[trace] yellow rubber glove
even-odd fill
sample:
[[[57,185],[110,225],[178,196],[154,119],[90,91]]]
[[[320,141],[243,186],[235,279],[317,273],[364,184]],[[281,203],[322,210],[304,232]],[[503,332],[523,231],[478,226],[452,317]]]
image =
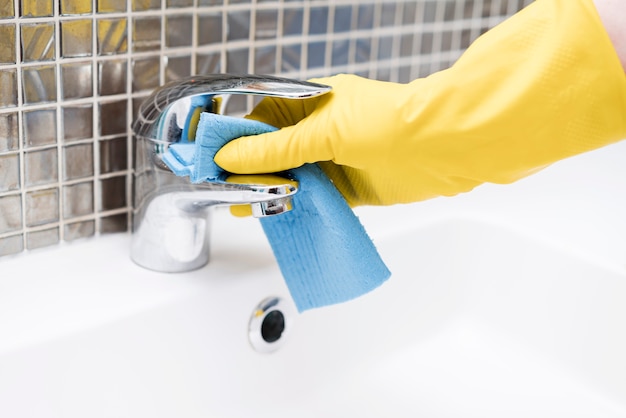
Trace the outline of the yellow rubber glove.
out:
[[[334,87],[330,94],[302,101],[266,98],[256,107],[250,117],[283,128],[273,133],[241,138],[226,145],[216,156],[216,162],[227,171],[246,174],[279,171],[318,161],[350,205],[382,205],[417,201],[437,196],[449,196],[467,191],[484,182],[509,183],[528,175],[556,161],[626,138],[626,75],[591,0],[538,0],[531,5],[477,39],[451,68],[407,84],[383,82],[347,75],[313,80]]]

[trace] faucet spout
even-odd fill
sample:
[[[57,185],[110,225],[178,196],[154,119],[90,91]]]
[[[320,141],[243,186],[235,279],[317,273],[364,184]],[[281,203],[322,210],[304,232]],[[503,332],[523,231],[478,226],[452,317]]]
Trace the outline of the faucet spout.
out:
[[[175,175],[162,160],[171,144],[187,139],[190,118],[199,112],[224,113],[230,96],[238,94],[268,96],[296,99],[311,97],[329,92],[330,87],[313,83],[268,76],[218,74],[205,76],[197,76],[164,85],[153,92],[142,104],[133,125],[134,152],[133,167],[133,197],[131,257],[136,263],[149,269],[166,272],[181,272],[203,267],[209,259],[210,212],[213,207],[223,205],[251,204],[254,217],[276,216],[292,209],[291,200],[298,189],[298,182],[277,176],[250,177],[240,183],[232,183],[227,178],[193,185],[188,178]]]
[[[149,201],[142,205],[133,212],[133,227],[131,245],[131,258],[138,264],[149,269],[164,272],[179,272],[192,270],[203,266],[209,261],[210,223],[211,208],[221,205],[251,204],[253,216],[260,217],[278,215],[291,209],[291,198],[297,191],[297,187],[290,183],[279,185],[247,185],[223,183],[207,183],[197,186],[197,190],[181,190],[177,187],[168,187],[150,197]]]

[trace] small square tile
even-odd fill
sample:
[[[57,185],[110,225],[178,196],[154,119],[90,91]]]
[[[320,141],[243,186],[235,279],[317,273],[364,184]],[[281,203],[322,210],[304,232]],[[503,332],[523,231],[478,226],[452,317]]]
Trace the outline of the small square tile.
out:
[[[411,67],[407,66],[403,66],[399,68],[398,81],[400,83],[407,83],[411,81]]]
[[[78,19],[80,20],[62,21],[61,24],[61,54],[63,58],[74,57],[88,56],[92,55],[92,26],[93,24],[91,19]]]
[[[227,18],[227,41],[244,40],[249,39],[250,33],[250,11],[234,11],[228,13]]]
[[[132,0],[132,10],[135,11],[142,11],[160,9],[161,7],[161,0]]]
[[[0,234],[21,230],[22,226],[22,210],[21,195],[16,195],[0,196]]]
[[[0,69],[0,108],[7,107],[14,107],[18,105],[17,86],[17,74],[15,69],[5,69],[7,70]]]
[[[255,39],[273,39],[277,37],[278,33],[278,10],[258,10],[256,13],[256,20]]]
[[[79,222],[71,223],[66,223],[64,226],[64,241],[73,241],[79,239],[91,237],[95,235],[95,222],[92,220],[88,221]]]
[[[432,72],[430,62],[427,62],[420,65],[419,64],[418,77],[422,78],[427,76],[431,74]]]
[[[33,250],[35,249],[53,245],[58,244],[60,240],[59,235],[59,227],[44,230],[28,232],[26,235],[26,246],[28,250]]]
[[[85,98],[93,96],[93,87],[92,66],[91,62],[79,62],[75,63],[61,64],[62,86],[62,98],[65,100]]]
[[[13,0],[3,0],[0,4],[0,19],[10,18],[14,17],[14,5]]]
[[[23,237],[22,233],[19,235],[15,235],[3,238],[0,238],[0,256],[4,256],[16,254],[20,253],[24,250]]]
[[[165,76],[166,82],[177,80],[187,77],[191,75],[191,56],[175,56],[173,57],[166,57],[164,62],[165,68]]]
[[[133,121],[137,118],[139,113],[139,109],[142,103],[147,99],[148,95],[134,97],[132,97],[132,107]]]
[[[97,12],[100,13],[126,12],[126,8],[127,0],[97,0]]]
[[[426,32],[422,34],[422,35],[420,47],[420,54],[425,55],[430,54],[434,52],[433,44],[434,40],[434,33],[432,32]]]
[[[98,74],[99,94],[102,96],[126,93],[127,83],[127,60],[125,59],[112,60],[102,61],[98,63],[99,72]]]
[[[126,19],[119,18],[117,19],[101,19],[97,21],[97,30],[98,52],[99,55],[104,55],[121,54],[127,52],[127,23]]]
[[[301,67],[301,49],[302,49],[300,44],[293,45],[286,45],[282,47],[282,55],[281,70],[286,72],[295,71],[299,71]]]
[[[198,5],[201,6],[218,6],[223,5],[224,1],[225,0],[198,0]]]
[[[194,0],[167,0],[167,8],[175,8],[192,7],[194,2],[192,1]]]
[[[93,176],[94,174],[94,165],[93,144],[90,143],[86,144],[78,144],[64,147],[63,152],[63,180],[73,180]]]
[[[157,55],[153,57],[139,58],[132,59],[132,70],[133,74],[132,79],[132,88],[133,92],[144,91],[148,90],[151,91],[158,87],[160,83],[160,59]]]
[[[222,64],[221,55],[218,51],[214,53],[210,53],[204,54],[200,53],[196,54],[196,67],[195,74],[214,74],[222,72]]]
[[[25,104],[33,104],[49,102],[54,102],[57,100],[56,77],[56,67],[53,65],[45,65],[47,66],[27,67],[22,68],[22,78],[23,100]]]
[[[107,140],[103,140],[99,142],[100,150],[100,174],[106,174],[127,170],[128,166],[128,151],[127,138],[124,137]]]
[[[192,43],[193,15],[186,14],[184,15],[170,15],[166,17],[165,25],[166,45],[168,48],[177,47],[190,47]]]
[[[332,47],[331,65],[336,66],[347,65],[349,60],[349,40],[337,40],[333,42]]]
[[[28,187],[53,183],[58,183],[58,163],[57,148],[51,148],[43,150],[26,152],[24,157],[25,173],[25,186]]]
[[[12,112],[8,113],[0,113],[0,152],[11,151],[15,151],[19,149],[18,116],[17,112]]]
[[[127,131],[128,126],[127,119],[127,102],[125,99],[111,102],[104,102],[99,104],[99,124],[100,134],[103,136],[125,134]]]
[[[100,180],[100,185],[101,195],[99,211],[103,211],[126,208],[127,204],[126,191],[126,176],[119,176]]]
[[[413,56],[413,40],[414,36],[411,34],[400,35],[400,49],[399,53],[401,57],[408,57]]]
[[[328,7],[311,7],[309,15],[309,34],[323,34],[327,33],[328,27]]]
[[[442,52],[447,51],[451,51],[453,48],[452,44],[453,38],[453,32],[451,31],[444,31],[441,35],[441,46],[440,51]]]
[[[369,70],[365,69],[366,70],[358,70],[354,72],[355,75],[360,77],[367,78],[369,75]]]
[[[128,216],[125,214],[121,214],[101,218],[100,226],[100,233],[104,234],[111,233],[117,233],[124,232],[128,230]]]
[[[267,46],[265,47],[260,47],[255,49],[255,55],[254,62],[255,66],[254,73],[261,74],[272,74],[276,72],[276,46]]]
[[[63,136],[65,143],[83,139],[88,139],[93,137],[93,108],[92,104],[82,104],[84,105],[69,106],[63,107],[62,111],[63,115]]]
[[[303,8],[296,8],[294,9],[286,9],[283,14],[283,36],[297,36],[302,35],[304,17]]]
[[[307,59],[307,64],[308,68],[324,67],[325,63],[326,42],[313,42],[308,44]]]
[[[248,112],[248,108],[247,97],[244,95],[232,95],[228,101],[225,114],[240,114]]]
[[[16,37],[16,28],[14,24],[0,24],[0,64],[13,64],[17,62],[15,43]]]
[[[371,39],[367,38],[357,39],[356,43],[355,54],[355,63],[366,63],[371,61],[371,57],[372,43]]]
[[[423,10],[421,16],[422,22],[427,23],[431,23],[436,21],[437,9],[437,1],[427,1],[424,3]],[[474,3],[472,2],[464,2],[467,3]]]
[[[21,24],[21,42],[22,62],[28,62],[47,61],[55,59],[55,30],[53,22],[45,23]]]
[[[382,36],[379,40],[377,59],[380,60],[384,60],[391,59],[393,50],[393,38],[389,36]]]
[[[155,51],[159,51],[161,47],[161,17],[149,16],[145,17],[137,17],[133,19],[133,26],[132,47],[134,52]]]
[[[63,219],[70,219],[82,216],[89,215],[94,213],[94,190],[92,181],[65,186],[63,189]]]
[[[52,108],[50,109],[43,109],[23,112],[23,122],[24,148],[39,146],[55,144],[57,139],[56,130],[56,110]]]
[[[377,69],[376,79],[383,81],[391,81],[391,70],[387,67],[381,67]]]
[[[231,73],[235,73],[244,74],[248,72],[248,57],[249,51],[246,47],[245,49],[237,49],[233,50],[229,49],[226,53],[226,70]]]
[[[59,191],[56,187],[52,189],[49,189],[33,191],[27,193],[25,202],[26,214],[26,225],[29,227],[42,225],[59,221]]]
[[[417,2],[403,2],[402,19],[402,25],[415,25],[416,21]],[[442,5],[447,2],[438,2]],[[365,7],[364,5],[360,7]]]
[[[18,154],[0,155],[0,192],[4,192],[16,190],[20,189],[19,157]]]
[[[472,35],[472,31],[469,29],[463,29],[461,32],[461,39],[460,48],[463,49],[467,49],[470,45],[471,44],[473,39]]]
[[[88,14],[92,13],[92,0],[60,0],[60,11],[62,15],[81,15]]]
[[[380,26],[386,27],[395,25],[395,20],[397,3],[383,3],[381,9]]]
[[[203,14],[198,15],[198,23],[197,28],[198,44],[203,45],[216,44],[222,42],[222,12],[213,12],[215,13]]]
[[[357,11],[357,17],[356,26],[358,30],[369,30],[373,28],[374,12],[374,4],[368,4],[366,5],[359,5]],[[412,20],[414,14],[410,16]],[[405,13],[407,12],[405,8]]]
[[[338,6],[335,8],[334,15],[333,30],[335,33],[346,32],[351,30],[352,22],[352,6]]]
[[[459,5],[458,3],[448,1],[448,2],[445,3],[444,16],[444,21],[454,21],[457,15],[456,10]],[[504,3],[500,3],[500,12],[502,12],[502,6],[504,6],[504,13],[500,13],[502,14],[506,14],[506,6],[505,1]],[[490,6],[493,4],[493,1],[489,1],[491,2],[488,2]]]
[[[53,15],[53,0],[20,0],[21,7],[20,9],[22,17],[45,17]]]

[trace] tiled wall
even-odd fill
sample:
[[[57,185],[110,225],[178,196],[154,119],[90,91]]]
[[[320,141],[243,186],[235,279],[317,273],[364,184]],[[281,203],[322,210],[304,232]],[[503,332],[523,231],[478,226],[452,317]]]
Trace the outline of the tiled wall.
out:
[[[342,72],[356,73],[373,78],[402,82],[448,67],[478,35],[529,3],[531,0],[337,0],[333,1],[263,0],[0,0],[0,256],[89,236],[126,230],[129,222],[130,186],[130,123],[141,100],[161,83],[197,73],[235,72],[240,73],[277,74],[300,79]],[[233,104],[246,112],[253,104],[247,97]]]

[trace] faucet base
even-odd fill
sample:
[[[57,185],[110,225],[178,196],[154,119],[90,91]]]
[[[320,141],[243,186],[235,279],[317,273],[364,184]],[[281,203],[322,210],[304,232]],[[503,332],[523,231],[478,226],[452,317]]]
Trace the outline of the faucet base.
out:
[[[176,198],[174,194],[166,194],[155,197],[143,215],[144,223],[133,222],[133,232],[131,242],[131,258],[136,264],[151,270],[174,273],[194,270],[202,267],[209,262],[210,236],[210,208],[205,208],[192,213],[180,209],[171,201]]]

